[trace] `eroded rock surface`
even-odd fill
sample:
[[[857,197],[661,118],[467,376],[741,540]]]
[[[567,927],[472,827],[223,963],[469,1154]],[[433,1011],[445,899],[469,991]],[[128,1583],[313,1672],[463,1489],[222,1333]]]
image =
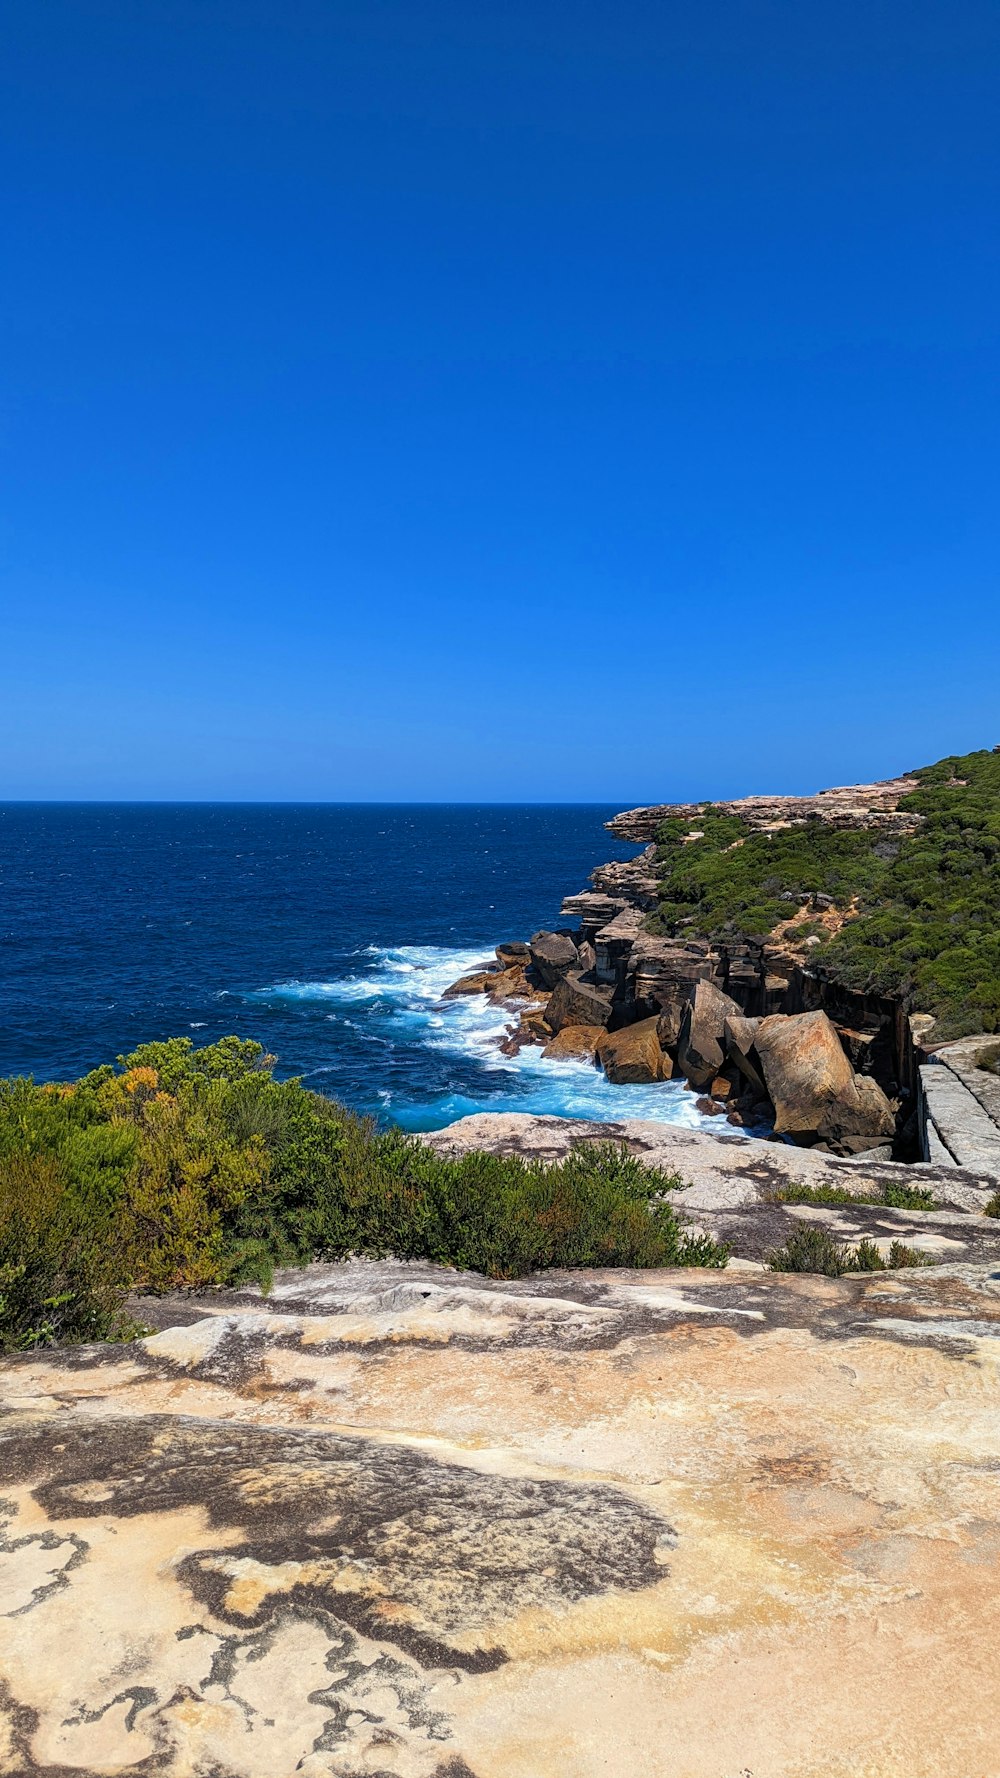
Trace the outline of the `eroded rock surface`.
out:
[[[152,1304],[163,1330],[138,1344],[26,1356],[3,1365],[0,1657],[4,1678],[0,1769],[10,1773],[362,1778],[666,1778],[981,1778],[996,1771],[997,1680],[993,1630],[1000,1537],[997,1364],[1000,1347],[1000,1279],[968,1266],[829,1281],[748,1271],[556,1274],[504,1285],[428,1266],[366,1262],[280,1274],[271,1300],[252,1292]]]

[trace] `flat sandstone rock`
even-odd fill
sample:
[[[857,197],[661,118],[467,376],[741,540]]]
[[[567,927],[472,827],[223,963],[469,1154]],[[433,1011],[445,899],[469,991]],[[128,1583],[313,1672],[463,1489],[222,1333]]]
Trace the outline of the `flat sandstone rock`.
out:
[[[165,1774],[172,1778],[618,1778],[981,1778],[996,1772],[1000,1687],[996,1658],[1000,1279],[968,1266],[833,1280],[755,1272],[561,1273],[506,1285],[423,1264],[359,1262],[280,1273],[270,1299],[253,1290],[152,1304],[161,1331],[139,1344],[26,1355],[3,1364],[0,1771],[21,1774]]]

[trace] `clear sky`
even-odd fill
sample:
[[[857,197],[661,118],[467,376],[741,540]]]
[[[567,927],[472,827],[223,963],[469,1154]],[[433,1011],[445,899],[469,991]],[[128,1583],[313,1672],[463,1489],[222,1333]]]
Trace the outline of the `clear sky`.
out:
[[[1000,7],[984,0],[239,0],[6,0],[0,49],[2,181],[0,796],[633,801],[821,786],[1000,742],[1000,246]]]

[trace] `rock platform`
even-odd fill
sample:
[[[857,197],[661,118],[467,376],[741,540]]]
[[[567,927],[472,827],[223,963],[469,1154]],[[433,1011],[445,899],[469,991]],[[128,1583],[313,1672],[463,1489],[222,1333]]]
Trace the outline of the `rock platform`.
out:
[[[139,1308],[160,1330],[137,1344],[42,1352],[3,1364],[0,1771],[49,1778],[322,1778],[992,1778],[1000,1769],[995,1621],[1000,1534],[1000,1265],[979,1264],[827,1280],[754,1270],[560,1273],[504,1284],[423,1264],[360,1262],[280,1273],[272,1291],[158,1299]],[[734,1165],[703,1169],[693,1191],[741,1192],[761,1144],[733,1143]]]

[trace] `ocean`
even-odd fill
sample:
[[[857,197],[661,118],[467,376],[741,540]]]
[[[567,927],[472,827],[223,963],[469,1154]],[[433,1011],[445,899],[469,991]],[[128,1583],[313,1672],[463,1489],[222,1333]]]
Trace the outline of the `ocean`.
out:
[[[200,1045],[232,1032],[257,1040],[278,1057],[277,1072],[410,1130],[437,1128],[475,1110],[525,1111],[606,1119],[630,1116],[701,1126],[693,1095],[680,1085],[613,1086],[585,1063],[547,1063],[536,1048],[505,1058],[497,1046],[512,1015],[477,998],[441,1001],[444,988],[491,955],[494,945],[558,923],[562,896],[583,889],[595,864],[636,852],[603,831],[614,806],[0,804],[0,1073],[67,1080],[148,1040],[184,1034]]]

